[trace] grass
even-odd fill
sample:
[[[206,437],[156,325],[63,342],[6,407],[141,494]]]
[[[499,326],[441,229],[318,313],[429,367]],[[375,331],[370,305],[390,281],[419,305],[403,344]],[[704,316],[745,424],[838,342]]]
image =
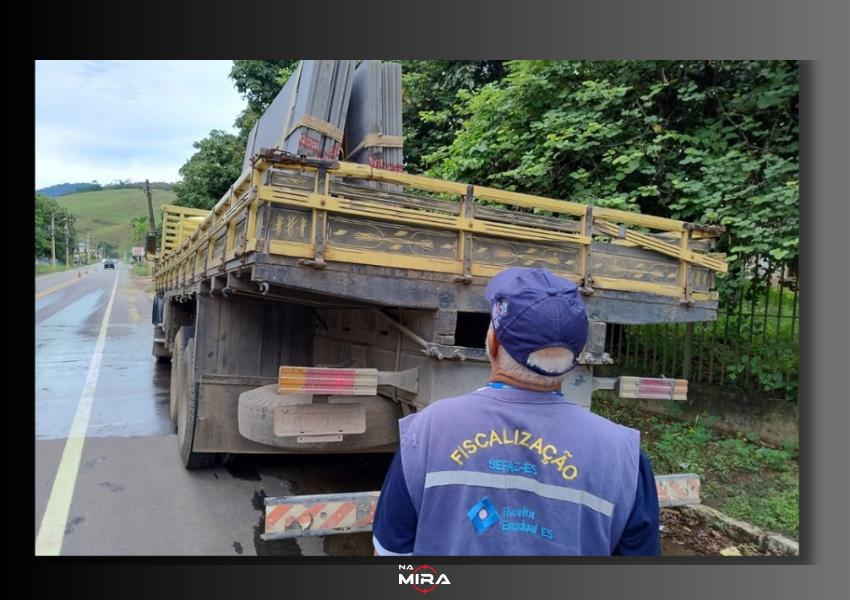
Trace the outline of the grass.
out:
[[[110,189],[101,191],[72,194],[56,198],[62,207],[68,210],[76,218],[75,228],[78,241],[82,242],[90,239],[92,247],[104,242],[113,245],[117,257],[130,252],[135,243],[132,238],[132,220],[139,216],[149,214],[147,198],[142,189]],[[164,204],[174,204],[177,195],[172,191],[155,189],[152,196],[155,219],[159,222],[161,215],[160,207]]]
[[[35,275],[38,276],[49,274],[86,268],[85,266],[80,266],[74,265],[68,266],[64,266],[57,263],[55,268],[50,264],[35,264]]]
[[[640,430],[643,450],[649,458],[657,475],[680,473],[697,473],[701,479],[701,502],[737,519],[748,522],[765,530],[780,533],[796,540],[799,536],[799,480],[798,447],[796,441],[788,441],[780,447],[772,447],[760,441],[755,435],[742,432],[730,437],[710,428],[711,417],[707,414],[701,422],[690,423],[640,411],[630,404],[617,401],[611,394],[599,392],[594,396],[593,411],[613,421]]]
[[[144,262],[140,264],[132,264],[132,270],[133,274],[140,277],[148,277],[152,276],[152,269],[150,263]]]
[[[153,277],[153,269],[151,263],[145,261],[140,264],[133,264],[131,267],[133,275],[139,277]],[[152,279],[146,290],[147,293],[152,294],[156,292],[156,287],[155,283]]]

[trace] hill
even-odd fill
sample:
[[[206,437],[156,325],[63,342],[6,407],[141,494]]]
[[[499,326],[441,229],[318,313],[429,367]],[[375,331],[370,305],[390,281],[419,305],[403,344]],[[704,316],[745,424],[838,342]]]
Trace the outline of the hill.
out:
[[[147,197],[142,189],[107,189],[99,191],[76,193],[56,198],[60,205],[73,214],[76,220],[75,227],[78,241],[85,241],[88,233],[93,248],[101,241],[113,244],[119,256],[123,256],[125,252],[129,253],[134,245],[132,238],[132,220],[140,215],[148,216]],[[177,195],[171,190],[153,189],[152,196],[155,218],[159,227],[161,216],[161,205],[166,204],[174,204]]]
[[[48,197],[55,198],[68,194],[74,193],[81,189],[90,188],[97,185],[92,183],[63,183],[36,190],[34,191]]]

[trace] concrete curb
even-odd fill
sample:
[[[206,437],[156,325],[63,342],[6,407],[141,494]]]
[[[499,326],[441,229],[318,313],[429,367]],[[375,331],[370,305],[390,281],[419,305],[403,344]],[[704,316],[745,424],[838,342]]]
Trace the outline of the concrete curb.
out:
[[[789,556],[799,556],[799,543],[779,534],[766,532],[751,524],[734,519],[715,509],[701,504],[696,504],[676,507],[675,509],[685,516],[696,519],[705,525],[719,531],[737,542],[755,544],[761,550],[769,552],[774,555]]]

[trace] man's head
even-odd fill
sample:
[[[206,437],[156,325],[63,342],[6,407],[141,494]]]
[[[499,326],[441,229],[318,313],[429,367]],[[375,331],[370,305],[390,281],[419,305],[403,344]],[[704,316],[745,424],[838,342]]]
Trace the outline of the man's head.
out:
[[[557,276],[545,269],[510,268],[495,275],[486,288],[485,295],[491,310],[491,327],[500,347],[519,365],[544,378],[561,378],[575,366],[587,340],[589,327],[585,308],[577,286],[570,280]]]

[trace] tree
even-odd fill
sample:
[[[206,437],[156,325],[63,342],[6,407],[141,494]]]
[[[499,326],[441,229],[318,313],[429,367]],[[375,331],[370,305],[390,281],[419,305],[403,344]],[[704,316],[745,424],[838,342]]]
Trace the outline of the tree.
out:
[[[489,82],[501,79],[505,74],[504,60],[474,60],[423,61],[400,60],[403,72],[403,97],[402,115],[405,140],[406,171],[418,173],[423,171],[422,156],[440,146],[450,142],[459,124],[459,120],[452,117],[452,108],[457,99],[457,92],[461,90],[474,90]],[[230,76],[239,91],[248,102],[248,106],[238,117],[235,124],[240,129],[240,138],[245,144],[252,127],[275,98],[299,64],[299,60],[279,61],[245,60],[235,61]],[[441,114],[439,119],[422,118],[426,116]]]
[[[248,109],[257,114],[262,114],[275,98],[282,88],[289,76],[298,66],[299,60],[234,60],[232,69],[229,76],[234,82],[236,88],[248,103]]]
[[[402,66],[403,90],[402,118],[403,118],[405,170],[414,173],[422,173],[427,167],[423,158],[440,147],[450,144],[461,126],[462,120],[454,111],[458,92],[462,91],[471,92],[488,83],[500,80],[506,74],[505,61],[497,60],[470,61],[465,60],[424,61],[412,60],[399,60]]]
[[[131,219],[132,235],[133,242],[135,246],[146,247],[146,243],[147,237],[150,232],[149,221],[151,220],[147,214],[141,214]],[[157,247],[161,247],[162,235],[161,228],[156,231]]]
[[[132,239],[135,246],[144,246],[146,238],[149,232],[149,215],[142,214],[133,218],[131,222],[132,232]]]
[[[298,65],[299,60],[234,60],[232,69],[229,76],[234,82],[236,88],[247,102],[247,106],[237,118],[234,124],[240,131],[239,139],[246,145],[248,136],[255,123],[276,97]]]
[[[207,138],[192,145],[197,151],[181,168],[179,172],[183,179],[174,185],[174,190],[177,197],[175,203],[181,206],[211,210],[241,174],[244,151],[244,146],[237,137],[220,130],[213,130]]]
[[[105,241],[98,244],[98,247],[101,251],[103,256],[109,258],[116,258],[118,255],[117,248],[116,244],[112,242],[107,242]]]
[[[66,243],[65,224],[68,223],[68,233],[67,237],[69,249],[73,248],[76,238],[72,214],[60,205],[58,201],[42,194],[36,192],[35,197],[35,258],[52,258],[54,243],[57,260],[63,261],[66,254]],[[74,253],[69,251],[69,255]]]
[[[549,197],[722,226],[728,228],[717,249],[729,253],[732,274],[744,267],[746,257],[757,254],[796,265],[799,241],[798,63],[794,61],[704,61],[510,61],[507,77],[476,90],[459,92],[456,106],[424,117],[435,122],[455,118],[461,125],[456,137],[422,157],[433,166],[428,174],[460,181],[480,183]],[[735,277],[729,276],[719,288],[734,286]]]
[[[236,117],[235,124],[240,133],[235,136],[220,130],[213,130],[208,137],[192,145],[197,151],[179,170],[183,180],[173,186],[177,197],[176,204],[188,207],[211,209],[220,199],[241,174],[248,136],[256,121],[275,98],[300,61],[292,60],[271,61],[257,60],[234,61],[230,76],[238,90],[246,100],[249,106]]]

